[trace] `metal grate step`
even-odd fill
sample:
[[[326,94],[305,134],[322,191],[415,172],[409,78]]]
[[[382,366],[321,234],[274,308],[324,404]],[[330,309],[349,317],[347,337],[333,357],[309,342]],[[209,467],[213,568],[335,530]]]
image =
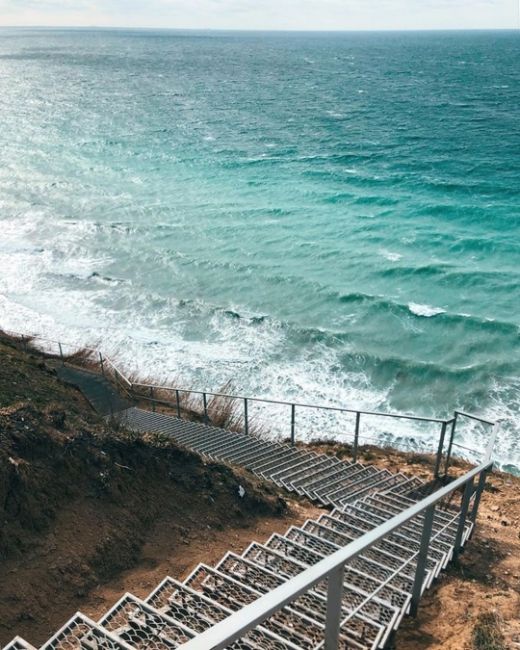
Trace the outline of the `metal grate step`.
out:
[[[77,613],[48,641],[39,650],[133,650],[131,646],[117,636],[111,633],[99,625],[94,621],[80,613]]]
[[[196,636],[196,632],[181,622],[159,612],[150,605],[134,596],[127,593],[121,598],[107,614],[100,619],[99,625],[121,639],[134,648],[141,649],[151,648],[168,650],[179,646]]]
[[[293,448],[283,444],[281,444],[278,451],[274,451],[269,457],[253,461],[249,461],[243,465],[251,471],[258,474],[262,471],[269,469],[276,466],[276,464],[280,464],[285,460],[296,457],[300,452],[293,450]]]
[[[321,468],[317,469],[313,472],[309,472],[305,477],[302,477],[292,482],[292,487],[300,494],[304,494],[305,488],[310,485],[314,484],[320,480],[324,481],[328,478],[336,474],[339,469],[346,469],[350,464],[333,457],[331,457],[331,462],[324,464]]]
[[[361,488],[348,494],[347,496],[340,500],[340,505],[344,505],[353,501],[367,494],[372,494],[375,490],[379,491],[389,487],[395,486],[402,482],[406,481],[406,477],[402,474],[391,474],[382,478],[378,477],[374,477],[374,480],[367,481]]]
[[[325,539],[335,544],[340,548],[346,545],[360,536],[358,531],[354,532],[346,527],[341,531],[323,525],[314,521],[308,521],[302,529],[317,537]],[[415,549],[397,544],[393,541],[385,538],[372,547],[372,548],[382,552],[403,565],[413,556]],[[429,558],[427,562],[427,579],[430,572],[435,578],[442,568],[439,562]],[[411,577],[415,571],[416,562],[413,559],[407,566],[402,568],[400,572]]]
[[[274,572],[264,566],[229,552],[216,568],[248,584],[253,583],[256,589],[264,593],[277,587],[295,574],[294,572],[283,574]],[[347,626],[342,630],[344,635],[358,640],[362,639],[369,640],[374,644],[378,643],[384,631],[381,622],[374,619],[373,611],[369,614],[363,609],[359,615],[355,615]],[[301,596],[291,607],[301,612],[315,621],[324,623],[326,618],[326,584],[322,583],[318,591],[314,589]],[[347,586],[344,595],[343,614],[344,618],[351,612],[354,606],[363,600],[356,594],[358,602],[354,602],[349,596],[350,591]],[[300,571],[305,569],[307,567],[300,567]]]
[[[211,567],[200,564],[185,581],[186,585],[216,601],[220,604],[234,611],[245,605],[253,602],[260,597],[261,592]],[[301,612],[295,612],[293,602],[292,607],[285,607],[263,623],[267,629],[283,637],[297,639],[297,645],[303,648],[312,648],[319,642],[323,635],[323,626],[315,622]]]
[[[383,480],[392,476],[390,472],[386,469],[380,470],[368,465],[364,471],[356,475],[345,484],[341,486],[336,490],[328,494],[326,498],[331,503],[340,503],[342,500],[347,501],[350,496],[374,485]]]
[[[284,485],[290,489],[301,493],[299,487],[302,483],[306,483],[312,480],[317,473],[324,470],[332,471],[333,468],[338,465],[339,461],[333,457],[329,456],[323,456],[317,459],[315,465],[310,467],[302,469],[298,474],[291,476],[289,480],[284,480]]]
[[[328,515],[323,515],[318,519],[318,523],[326,527],[349,536],[359,537],[375,527],[364,520],[350,515],[343,521]],[[400,546],[414,551],[418,551],[420,547],[420,536],[405,535],[396,530],[385,538],[389,542],[394,543]],[[443,568],[446,566],[450,553],[451,547],[441,547],[432,545],[429,550],[429,557],[437,563]]]
[[[458,525],[458,513],[454,513],[451,519],[451,523],[449,523],[450,519],[439,518],[436,511],[433,526],[433,533],[439,533],[439,539],[449,544],[453,544]],[[387,520],[403,510],[386,503],[382,503],[375,498],[371,497],[367,497],[356,503],[357,507],[366,509],[379,514]],[[423,515],[419,515],[410,521],[407,525],[421,532],[424,519]]]
[[[321,501],[327,504],[331,504],[335,503],[336,494],[343,491],[353,485],[358,485],[368,478],[372,475],[381,471],[372,466],[361,466],[357,471],[353,471],[346,479],[344,477],[338,476],[337,480],[330,484],[325,488],[321,488],[315,491]],[[348,494],[348,490],[343,493]]]
[[[266,479],[274,480],[274,477],[284,473],[300,463],[306,460],[310,457],[314,458],[317,455],[297,449],[294,456],[290,458],[289,457],[283,462],[276,465],[275,467],[263,470],[258,472],[260,476]]]
[[[365,469],[366,468],[362,464],[353,462],[349,463],[343,462],[343,466],[336,469],[328,476],[315,481],[306,486],[303,490],[304,494],[306,494],[312,499],[317,499],[324,496],[338,486],[340,486],[342,481],[346,482],[357,473]]]
[[[190,623],[191,627],[199,634],[232,614],[232,610],[201,594],[183,584],[168,577],[147,597],[146,601],[157,610],[175,619]],[[298,646],[266,629],[261,625],[246,634],[240,641],[233,644],[232,648],[240,648],[246,645],[271,650],[298,650]]]

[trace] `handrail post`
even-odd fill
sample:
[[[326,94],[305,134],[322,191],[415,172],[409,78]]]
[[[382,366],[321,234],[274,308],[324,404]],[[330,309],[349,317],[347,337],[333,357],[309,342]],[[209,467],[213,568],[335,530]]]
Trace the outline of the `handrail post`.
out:
[[[294,446],[295,444],[295,404],[291,404],[291,445]]]
[[[181,417],[180,400],[179,390],[177,389],[175,390],[176,396],[176,400],[177,416],[180,420]]]
[[[500,426],[499,422],[495,422],[492,426],[492,431],[491,436],[489,440],[488,445],[485,451],[485,456],[484,460],[491,460],[493,453],[494,448],[498,435]]]
[[[343,587],[344,567],[342,566],[333,571],[328,575],[326,619],[325,628],[325,642],[324,646],[325,650],[337,650],[339,643],[339,637],[341,618]]]
[[[442,459],[442,455],[447,427],[447,420],[442,425],[438,448],[437,452],[436,463],[434,473],[434,479],[439,479],[441,461]]]
[[[244,431],[247,436],[249,432],[248,413],[248,402],[247,398],[244,398]]]
[[[99,359],[101,372],[103,377],[105,377],[104,359],[103,358],[101,351],[99,351]]]
[[[62,365],[65,365],[63,352],[62,347],[62,346],[61,342],[58,342],[59,349],[61,361]]]
[[[450,438],[446,458],[444,472],[444,477],[447,477],[448,473],[449,463],[451,456],[452,448],[456,429],[457,419],[458,413],[455,411],[450,434]]]
[[[457,559],[462,549],[462,538],[470,501],[474,488],[474,479],[472,478],[466,483],[462,499],[458,526],[454,541],[453,558],[455,560]]]
[[[412,590],[412,598],[410,608],[410,614],[414,617],[417,615],[418,607],[422,592],[422,588],[424,579],[430,541],[433,525],[435,510],[435,503],[427,508],[425,513],[421,538],[420,547]]]
[[[353,449],[352,453],[354,462],[357,462],[358,448],[359,439],[360,421],[361,414],[358,410],[356,413],[354,440]]]
[[[482,493],[485,487],[488,472],[483,470],[480,474],[479,479],[475,493],[473,505],[470,513],[468,518],[474,525],[476,521],[477,515]]]
[[[209,419],[208,416],[207,401],[207,397],[206,392],[203,392],[202,397],[203,395],[203,399],[204,417],[206,423],[207,423]]]
[[[152,405],[152,412],[154,412],[156,411],[156,407],[154,397],[154,387],[152,386],[150,386],[150,397]]]

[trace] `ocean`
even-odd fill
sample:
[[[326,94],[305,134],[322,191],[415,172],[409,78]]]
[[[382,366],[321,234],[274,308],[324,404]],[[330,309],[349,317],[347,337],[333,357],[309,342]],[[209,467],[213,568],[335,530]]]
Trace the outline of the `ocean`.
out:
[[[520,32],[328,33],[264,33],[96,30],[0,29],[0,327],[86,344],[99,344],[131,371],[192,387],[214,390],[226,385],[241,394],[446,418],[457,408],[501,421],[496,453],[499,464],[510,472],[520,468]],[[403,426],[393,434],[403,447],[435,448],[437,434]],[[298,433],[306,438],[324,435],[328,423],[298,411]],[[458,443],[483,449],[490,431],[474,427],[461,431]],[[290,416],[258,414],[268,429],[282,434]],[[386,422],[377,421],[363,431],[374,441],[387,441]],[[338,436],[351,440],[351,426],[335,424]]]

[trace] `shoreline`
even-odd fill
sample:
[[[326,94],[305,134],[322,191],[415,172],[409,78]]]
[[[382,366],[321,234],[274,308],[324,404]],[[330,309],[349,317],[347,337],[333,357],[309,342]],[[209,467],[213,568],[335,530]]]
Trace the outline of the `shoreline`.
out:
[[[123,381],[131,383],[139,391],[133,396],[148,407],[151,403],[149,390],[155,391],[154,396],[157,408],[166,408],[175,411],[175,389],[179,390],[182,400],[199,418],[203,413],[202,396],[206,394],[208,400],[213,400],[213,409],[220,410],[223,405],[228,412],[224,425],[232,428],[243,427],[243,394],[238,396],[231,381],[223,385],[215,391],[188,388],[174,372],[172,382],[156,380],[153,375],[146,374],[146,369],[136,372],[128,372],[123,364],[119,364],[117,352],[114,360],[104,356],[100,348],[85,347],[78,343],[61,343],[56,339],[24,334],[0,329],[12,338],[28,337],[40,352],[48,352],[58,358],[62,355],[76,357],[79,364],[100,371],[99,358],[106,358]],[[312,444],[320,439],[331,439],[338,443],[351,444],[355,437],[355,409],[351,408],[346,427],[349,433],[335,433],[334,429],[345,429],[344,420],[338,418],[341,407],[328,404],[301,404],[298,400],[285,401],[274,398],[258,398],[248,394],[247,399],[251,407],[258,401],[264,410],[253,416],[254,426],[267,437],[290,438],[291,427],[289,411],[292,404],[298,405],[298,427],[296,433],[296,441]],[[359,445],[380,447],[398,450],[404,453],[430,454],[437,450],[439,426],[443,419],[419,416],[412,413],[372,412],[361,409],[360,413],[382,417],[376,418],[377,427],[371,417],[365,418],[372,428],[367,432],[360,433]],[[451,453],[462,461],[477,462],[483,454],[489,442],[484,438],[481,449],[477,450],[455,443]],[[420,427],[406,431],[405,426],[412,427],[417,423],[422,424],[421,420],[435,423],[431,436],[424,436]],[[495,459],[495,466],[514,476],[520,476],[520,465],[501,463]],[[308,417],[312,413],[316,414],[315,422],[312,417],[301,425],[301,415]],[[279,429],[277,424],[273,425],[273,413],[276,421],[286,421],[283,428]],[[211,398],[222,394],[233,395],[228,399]],[[388,424],[392,424],[384,434],[381,429]],[[493,431],[488,428],[487,435],[492,437]],[[215,417],[222,418],[222,414],[215,413]],[[483,420],[487,426],[494,423]]]

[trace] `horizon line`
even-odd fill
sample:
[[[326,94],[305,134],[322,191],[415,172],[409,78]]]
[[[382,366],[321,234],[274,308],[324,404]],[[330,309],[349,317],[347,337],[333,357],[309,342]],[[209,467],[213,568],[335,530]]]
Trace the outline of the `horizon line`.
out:
[[[338,29],[309,29],[287,28],[243,28],[231,27],[227,28],[221,27],[180,27],[146,26],[102,25],[21,25],[17,24],[7,25],[0,24],[0,29],[59,29],[82,30],[106,30],[181,31],[206,32],[267,33],[312,33],[316,34],[339,33],[400,33],[407,32],[411,33],[418,32],[486,32],[509,31],[520,31],[520,25],[516,27],[437,27],[430,28],[426,27],[408,28],[384,28],[372,29],[368,28]]]

